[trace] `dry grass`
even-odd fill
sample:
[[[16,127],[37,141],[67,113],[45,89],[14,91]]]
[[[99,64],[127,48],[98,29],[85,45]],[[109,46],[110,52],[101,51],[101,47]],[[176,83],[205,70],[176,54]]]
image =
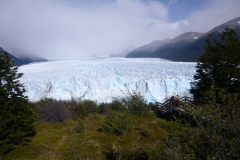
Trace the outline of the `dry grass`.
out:
[[[84,120],[85,129],[85,133],[77,133],[75,129],[78,123],[74,120],[67,120],[63,122],[56,123],[52,123],[40,122],[36,123],[36,128],[37,134],[28,145],[22,146],[17,146],[15,150],[11,151],[9,154],[2,157],[5,160],[26,160],[35,159],[39,160],[72,159],[107,159],[106,155],[116,148],[120,149],[122,153],[132,152],[142,147],[149,147],[161,146],[161,141],[166,138],[167,131],[163,128],[161,126],[171,125],[171,122],[167,122],[152,115],[143,117],[137,116],[135,115],[131,117],[134,121],[135,129],[131,132],[127,132],[119,136],[111,133],[106,133],[97,131],[107,118],[99,115],[97,116],[93,116]]]

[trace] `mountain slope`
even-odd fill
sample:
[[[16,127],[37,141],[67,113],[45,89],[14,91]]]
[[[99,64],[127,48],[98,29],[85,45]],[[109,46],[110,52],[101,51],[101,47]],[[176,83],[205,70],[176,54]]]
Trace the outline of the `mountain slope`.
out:
[[[156,40],[148,44],[135,49],[136,50],[134,50],[130,52],[126,55],[126,58],[135,58],[148,57],[157,49],[161,46],[169,41],[171,39],[167,39],[165,40]]]
[[[19,49],[12,49],[12,50],[11,54],[13,55],[24,62],[24,64],[26,64],[34,62],[39,62],[48,61],[45,59],[40,57],[26,52],[26,51]]]
[[[18,58],[14,56],[9,53],[7,53],[9,57],[10,56],[11,57],[13,61],[13,65],[15,65],[19,66],[25,64],[25,62],[23,60],[19,59]],[[0,52],[3,51],[4,51],[0,46]]]
[[[205,53],[206,42],[205,42],[208,38],[208,34],[212,34],[216,39],[220,39],[220,35],[227,27],[236,31],[238,35],[239,40],[240,38],[240,17],[238,17],[228,22],[214,28],[208,32],[203,35],[203,36],[193,43],[178,51],[177,55],[175,57],[171,57],[171,60],[179,61],[192,62],[196,62],[199,57],[203,54]]]
[[[201,37],[203,34],[204,33],[194,32],[189,32],[182,34],[163,45],[151,54],[151,57],[155,57],[159,58],[168,59],[172,60],[172,57],[176,57],[178,53],[178,51],[191,44]]]
[[[27,64],[34,62],[40,62],[47,61],[46,59],[36,56],[35,55],[24,52],[20,52],[20,49],[19,51],[17,50],[13,50],[13,53],[9,54],[11,53],[7,52],[9,56],[13,59],[14,63],[14,65],[19,65],[17,66]],[[4,49],[0,47],[0,51],[4,50]]]
[[[240,17],[238,17],[225,23],[214,28],[205,34],[203,35],[206,36],[209,34],[214,33],[222,33],[227,27],[231,29],[236,30],[238,33],[239,38],[240,36],[240,35],[238,31],[240,30],[239,27],[240,29]]]
[[[212,34],[216,39],[220,39],[220,34],[227,28],[234,29],[237,33],[240,40],[240,17],[238,17],[214,28],[210,30],[210,31],[206,33],[190,32],[185,33],[173,39],[168,42],[163,44],[156,49],[151,53],[152,52],[146,52],[142,48],[143,52],[136,52],[135,50],[129,53],[126,57],[126,58],[133,57],[138,57],[159,58],[171,60],[176,61],[192,62],[196,62],[199,57],[204,53],[205,53],[206,42],[205,42],[208,38],[208,34]]]

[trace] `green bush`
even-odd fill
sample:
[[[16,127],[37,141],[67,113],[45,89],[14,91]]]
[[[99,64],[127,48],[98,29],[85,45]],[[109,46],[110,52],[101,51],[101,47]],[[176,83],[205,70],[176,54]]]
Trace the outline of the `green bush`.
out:
[[[94,101],[89,100],[85,100],[81,103],[86,107],[87,114],[89,117],[90,114],[99,113],[99,109],[96,102]]]
[[[134,91],[131,93],[132,92],[128,92],[128,95],[124,98],[123,99],[124,105],[127,106],[127,107],[131,114],[137,114],[143,116],[143,115],[147,115],[149,110],[149,106],[147,105],[146,101],[142,95],[138,91]]]
[[[122,113],[126,112],[127,110],[127,109],[123,102],[123,99],[119,98],[113,98],[111,105],[112,110]]]
[[[74,99],[72,97],[70,101],[66,101],[66,103],[67,107],[70,112],[71,115],[73,119],[77,119],[79,117],[78,113],[79,114],[77,110],[77,105],[79,104],[78,101],[77,101]]]
[[[84,133],[85,131],[84,121],[81,119],[79,119],[78,122],[76,129],[75,127],[75,132],[80,133]]]
[[[216,104],[214,98],[212,103],[206,104],[203,106],[189,108],[189,114],[191,114],[192,121],[196,124],[194,126],[186,121],[183,124],[181,120],[174,121],[182,127],[174,128],[175,132],[169,133],[168,141],[166,141],[166,145],[179,155],[180,159],[239,159],[240,155],[239,150],[240,152],[240,110],[239,103],[240,105],[239,95],[233,94],[222,94],[218,96],[221,100],[221,104]],[[214,97],[214,91],[213,94]]]
[[[123,134],[123,132],[127,131],[129,132],[133,130],[134,128],[133,120],[126,114],[122,113],[121,114],[116,112],[112,112],[111,117],[107,119],[105,123],[104,123],[100,129],[100,131],[102,131],[108,133],[113,133],[117,135],[119,135]]]
[[[87,111],[85,105],[83,103],[79,103],[79,105],[78,103],[75,109],[75,112],[77,113],[75,113],[78,118],[85,118],[87,115]]]
[[[109,116],[111,112],[112,108],[111,104],[107,103],[100,103],[98,107],[99,107],[99,113],[105,116]]]
[[[67,107],[66,103],[62,102],[64,101],[59,101],[51,99],[44,99],[37,103],[36,106],[36,110],[38,115],[38,119],[41,121],[52,122],[52,123],[59,122],[63,121],[69,118],[70,116],[70,112]]]

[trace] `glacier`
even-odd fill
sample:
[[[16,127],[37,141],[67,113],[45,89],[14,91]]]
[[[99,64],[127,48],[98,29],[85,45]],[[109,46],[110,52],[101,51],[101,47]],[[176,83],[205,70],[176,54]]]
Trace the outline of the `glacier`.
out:
[[[29,99],[31,101],[37,101],[43,98],[51,98],[65,100],[70,100],[71,98],[78,99],[88,99],[93,100],[99,103],[102,102],[111,102],[114,97],[120,97],[125,96],[130,91],[139,91],[145,98],[147,102],[163,102],[170,97],[174,95],[189,96],[190,82],[193,81],[193,77],[196,72],[196,63],[186,62],[173,62],[161,59],[153,58],[120,58],[100,57],[98,58],[87,58],[75,60],[55,60],[30,64],[19,67],[19,72],[24,74],[20,81],[24,85],[27,92],[25,94]]]

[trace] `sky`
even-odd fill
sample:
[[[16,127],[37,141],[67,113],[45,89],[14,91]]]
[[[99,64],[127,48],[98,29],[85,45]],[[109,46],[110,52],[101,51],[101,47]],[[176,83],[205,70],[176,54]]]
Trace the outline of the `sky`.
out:
[[[95,56],[124,55],[135,48],[146,44],[156,40],[163,40],[169,38],[173,38],[183,33],[191,31],[200,32],[207,32],[216,26],[240,16],[240,0],[0,0],[0,47],[11,53],[25,52],[49,59],[68,59]]]

